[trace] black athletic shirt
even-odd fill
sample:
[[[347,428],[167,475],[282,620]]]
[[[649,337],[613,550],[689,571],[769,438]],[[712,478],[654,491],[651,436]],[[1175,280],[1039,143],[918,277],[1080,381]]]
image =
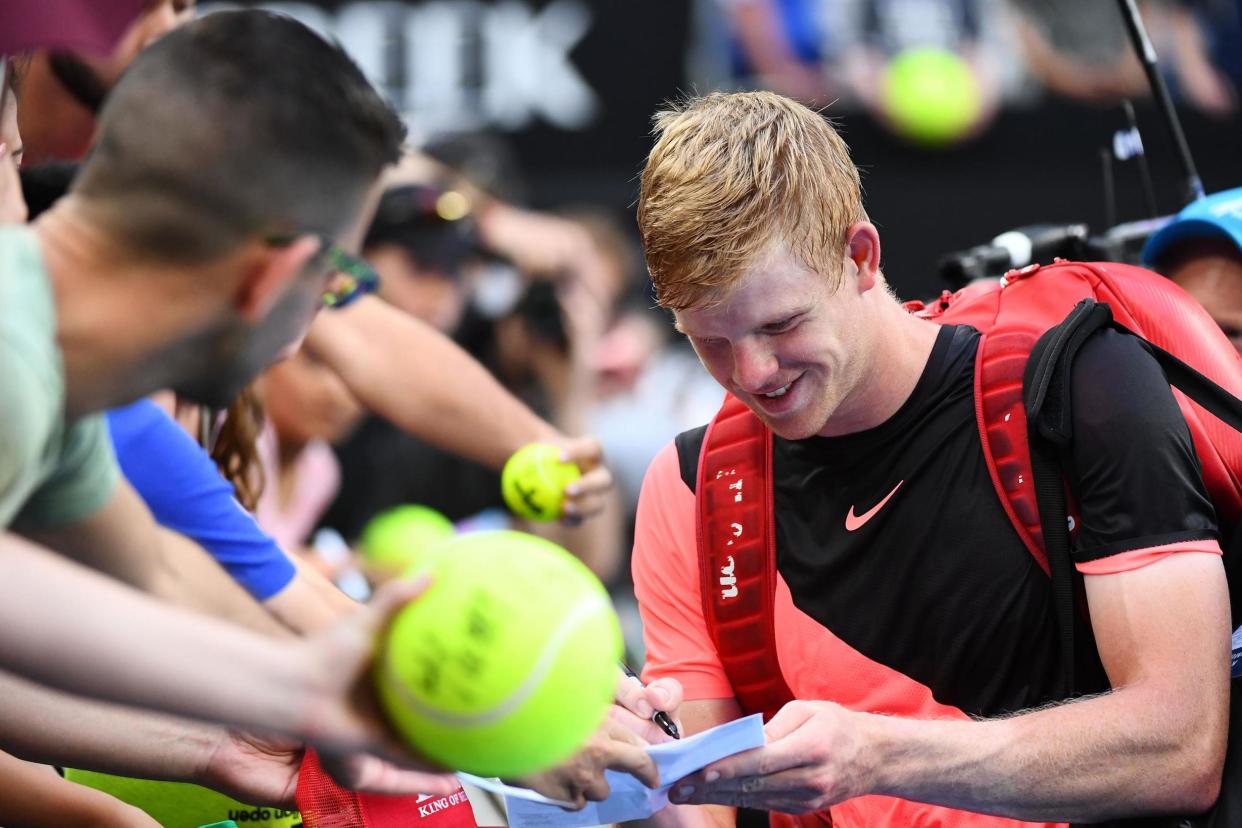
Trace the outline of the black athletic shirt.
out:
[[[1052,701],[1059,680],[1058,645],[1048,577],[1022,543],[998,500],[983,456],[975,414],[973,388],[978,332],[965,326],[946,326],[939,334],[926,367],[909,399],[888,421],[872,429],[843,437],[775,440],[774,464],[778,567],[797,608],[870,659],[894,669],[930,688],[936,700],[972,715],[992,716]],[[1126,554],[1139,555],[1166,544],[1216,540],[1216,525],[1187,427],[1159,367],[1133,338],[1107,330],[1085,344],[1074,366],[1073,402],[1075,439],[1067,474],[1078,501],[1076,559],[1080,563]],[[676,441],[682,480],[693,490],[704,428],[681,434]]]

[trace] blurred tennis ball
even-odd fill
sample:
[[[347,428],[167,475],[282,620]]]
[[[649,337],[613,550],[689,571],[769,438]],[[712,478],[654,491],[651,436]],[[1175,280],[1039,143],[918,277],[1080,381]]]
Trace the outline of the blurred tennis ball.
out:
[[[575,464],[560,462],[560,447],[551,444],[533,443],[521,448],[513,454],[505,464],[501,478],[502,495],[510,510],[520,517],[540,521],[554,521],[562,517],[566,486],[580,478],[581,472]]]
[[[374,676],[379,696],[392,723],[417,751],[449,768],[487,776],[517,777],[550,767],[574,754],[603,722],[615,692],[622,641],[618,621],[605,589],[586,566],[558,545],[523,532],[497,531],[461,535],[435,546],[416,569],[432,574],[430,588],[400,611],[382,639]]]
[[[360,538],[360,550],[363,560],[368,566],[387,571],[400,571],[413,563],[424,550],[452,536],[455,531],[452,522],[438,511],[425,506],[409,504],[392,508],[372,518],[365,527]]]
[[[982,105],[979,85],[969,65],[955,53],[945,49],[921,47],[904,50],[889,62],[882,83],[882,97],[883,107],[895,131],[906,138],[927,145],[947,145],[962,137],[978,119]]]

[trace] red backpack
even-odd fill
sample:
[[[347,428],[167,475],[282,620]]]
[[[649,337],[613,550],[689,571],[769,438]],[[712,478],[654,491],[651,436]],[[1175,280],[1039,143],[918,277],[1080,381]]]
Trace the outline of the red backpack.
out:
[[[1067,694],[1073,686],[1075,599],[1064,484],[1059,469],[1057,448],[1069,440],[1066,384],[1076,347],[1098,328],[1109,325],[1139,336],[1165,371],[1190,429],[1208,491],[1223,527],[1237,526],[1242,506],[1242,358],[1204,310],[1170,280],[1129,264],[1060,262],[1010,272],[998,282],[976,283],[929,305],[908,303],[908,311],[943,324],[968,324],[982,333],[975,369],[976,414],[983,451],[997,495],[1023,543],[1050,577],[1063,657]],[[708,428],[699,460],[696,502],[701,594],[706,624],[743,711],[764,713],[766,719],[793,698],[777,663],[774,624],[776,562],[772,491],[772,435],[740,401],[730,395]]]

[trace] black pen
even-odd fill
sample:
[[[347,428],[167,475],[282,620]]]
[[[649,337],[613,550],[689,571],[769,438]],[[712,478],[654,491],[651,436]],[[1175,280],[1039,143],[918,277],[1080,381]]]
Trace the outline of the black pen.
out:
[[[656,710],[652,716],[652,719],[666,734],[675,739],[680,739],[680,734],[675,724],[665,712]],[[637,680],[641,686],[642,684],[640,677],[624,662],[620,662],[621,667],[627,676]]]

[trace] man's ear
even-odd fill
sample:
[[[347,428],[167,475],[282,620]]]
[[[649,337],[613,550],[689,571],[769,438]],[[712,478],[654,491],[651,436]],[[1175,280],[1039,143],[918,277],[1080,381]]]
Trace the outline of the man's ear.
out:
[[[262,248],[249,262],[249,268],[239,284],[234,301],[235,310],[246,321],[252,323],[261,322],[298,277],[311,259],[319,253],[323,243],[318,237],[308,234],[299,237],[287,245],[264,244]]]
[[[881,252],[878,231],[873,224],[867,221],[859,221],[849,226],[846,231],[847,256],[853,263],[857,272],[859,293],[870,290],[876,283],[880,268]]]

